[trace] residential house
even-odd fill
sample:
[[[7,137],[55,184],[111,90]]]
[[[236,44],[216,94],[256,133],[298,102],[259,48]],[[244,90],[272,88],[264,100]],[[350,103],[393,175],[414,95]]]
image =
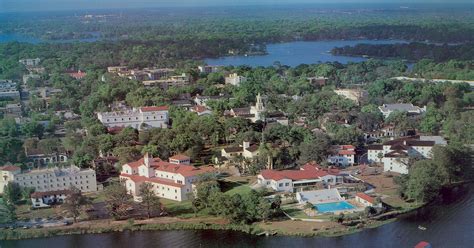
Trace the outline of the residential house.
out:
[[[0,80],[0,98],[6,98],[19,99],[20,97],[20,93],[18,89],[18,87],[16,83],[10,80]]]
[[[70,191],[68,190],[54,190],[56,191],[40,192],[36,192],[32,193],[30,197],[31,199],[32,208],[46,208],[56,204],[60,204],[64,203]]]
[[[328,79],[327,77],[309,77],[307,78],[309,82],[309,83],[313,85],[314,86],[318,86],[320,87],[325,85]]]
[[[382,203],[377,203],[376,199],[373,197],[361,192],[358,192],[355,197],[355,201],[361,204],[366,207],[381,207],[382,205]]]
[[[237,156],[241,156],[248,159],[253,159],[257,157],[258,155],[259,145],[255,144],[250,145],[250,142],[248,142],[244,141],[242,146],[234,147],[228,147],[221,149],[221,156],[226,158],[227,159],[231,159],[237,157]]]
[[[396,103],[398,104],[384,104],[381,106],[379,106],[379,109],[386,119],[389,115],[395,111],[404,112],[406,112],[411,115],[417,115],[426,112],[426,106],[425,106],[421,108],[412,104]]]
[[[212,115],[213,112],[209,109],[205,107],[200,105],[197,105],[191,108],[191,112],[197,113],[198,116],[211,115]]]
[[[354,165],[355,161],[355,154],[356,156],[355,147],[352,145],[337,145],[332,147],[333,153],[333,154],[328,157],[327,161],[332,164],[345,167]]]
[[[169,162],[173,164],[181,164],[190,165],[191,163],[191,159],[190,157],[183,154],[178,154],[169,158]]]
[[[247,78],[242,76],[240,76],[236,73],[233,73],[225,77],[225,84],[230,84],[235,86],[239,86],[239,85],[247,80]]]
[[[140,186],[144,183],[150,183],[155,194],[161,198],[179,201],[187,200],[193,192],[193,185],[197,182],[200,175],[208,173],[215,173],[214,168],[207,166],[196,167],[188,164],[178,164],[170,162],[166,162],[158,158],[151,157],[146,153],[144,157],[137,161],[128,163],[122,166],[122,172],[120,175],[120,179],[125,185],[127,190],[136,200],[140,201]]]
[[[169,120],[168,106],[149,106],[147,107],[143,107],[130,109],[128,108],[124,110],[120,111],[106,112],[101,112],[97,113],[98,119],[104,126],[109,127],[130,127],[141,130],[148,128],[168,128]]]

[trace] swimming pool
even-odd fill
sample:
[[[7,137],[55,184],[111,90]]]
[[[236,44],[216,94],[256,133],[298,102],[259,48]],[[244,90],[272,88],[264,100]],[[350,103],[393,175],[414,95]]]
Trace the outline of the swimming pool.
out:
[[[333,202],[329,203],[317,204],[314,205],[317,211],[322,213],[329,212],[341,211],[354,209],[355,207],[347,202],[345,201],[341,201],[339,202]]]

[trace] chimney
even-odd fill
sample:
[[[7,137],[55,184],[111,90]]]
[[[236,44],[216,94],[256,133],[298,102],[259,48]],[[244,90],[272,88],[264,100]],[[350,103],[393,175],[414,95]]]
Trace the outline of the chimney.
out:
[[[250,143],[248,141],[244,141],[243,144],[243,148],[246,149],[250,146]]]

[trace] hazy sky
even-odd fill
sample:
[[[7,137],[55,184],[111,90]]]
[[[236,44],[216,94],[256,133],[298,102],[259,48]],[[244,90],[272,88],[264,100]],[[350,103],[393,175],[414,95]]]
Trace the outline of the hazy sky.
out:
[[[98,9],[115,8],[135,8],[158,7],[193,6],[206,6],[213,5],[218,6],[241,5],[270,4],[283,4],[306,3],[357,3],[362,2],[359,0],[0,0],[0,12],[33,11],[64,10]],[[363,2],[370,3],[398,3],[402,4],[413,3],[450,3],[454,2],[463,3],[472,3],[472,0],[398,0],[363,0]]]

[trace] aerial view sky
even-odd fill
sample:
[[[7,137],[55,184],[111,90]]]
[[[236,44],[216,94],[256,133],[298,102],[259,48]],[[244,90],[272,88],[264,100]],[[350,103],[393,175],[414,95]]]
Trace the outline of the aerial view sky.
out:
[[[35,11],[73,10],[98,9],[127,8],[165,7],[192,6],[218,6],[249,5],[262,4],[264,5],[310,3],[358,3],[362,2],[369,3],[398,3],[402,4],[413,3],[472,3],[472,0],[397,0],[365,0],[361,1],[357,0],[335,0],[331,1],[323,0],[0,0],[0,12]]]

